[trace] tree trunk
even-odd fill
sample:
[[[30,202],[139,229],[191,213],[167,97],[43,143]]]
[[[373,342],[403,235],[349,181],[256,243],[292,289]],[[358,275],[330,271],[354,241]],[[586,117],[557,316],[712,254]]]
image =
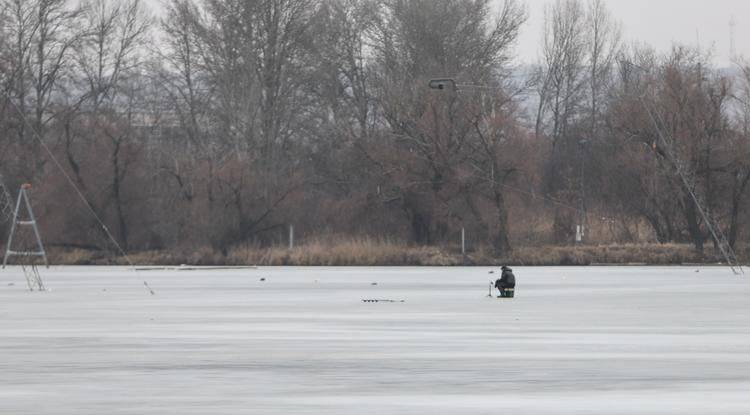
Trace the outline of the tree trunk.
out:
[[[119,154],[121,147],[119,140],[115,140],[113,145],[115,145],[112,157],[113,167],[113,182],[112,186],[113,190],[113,196],[115,204],[117,219],[119,235],[122,242],[123,249],[127,250],[128,244],[128,230],[124,212],[121,190],[121,178],[122,174],[119,162]]]
[[[750,181],[750,170],[741,178],[741,173],[734,174],[734,180],[731,215],[729,233],[729,244],[734,250],[737,239],[739,223],[739,215],[741,208],[741,203],[742,197],[747,186]]]
[[[418,205],[418,202],[413,199],[414,196],[406,195],[404,199],[404,205],[403,207],[409,218],[412,236],[412,240],[419,245],[426,245],[432,243],[431,222],[428,214],[422,212]]]
[[[497,221],[498,221],[496,233],[493,239],[493,245],[496,255],[501,256],[510,253],[512,250],[508,235],[508,215],[502,192],[495,186],[494,197],[494,202],[497,213]]]
[[[696,251],[703,255],[704,249],[704,236],[699,224],[697,214],[695,203],[688,194],[685,198],[685,216],[688,227],[688,231],[695,247]]]

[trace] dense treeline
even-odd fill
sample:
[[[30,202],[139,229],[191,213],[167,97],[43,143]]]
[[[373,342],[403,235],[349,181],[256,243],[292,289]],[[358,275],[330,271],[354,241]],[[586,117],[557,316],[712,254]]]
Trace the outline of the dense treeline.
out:
[[[223,252],[240,245],[280,243],[288,224],[295,224],[298,235],[367,235],[426,246],[456,240],[463,227],[473,243],[505,256],[513,247],[574,243],[578,224],[584,226],[583,242],[689,242],[700,250],[713,240],[689,193],[695,193],[734,244],[748,240],[750,161],[750,67],[716,68],[709,53],[681,45],[661,54],[643,45],[625,45],[618,23],[600,1],[560,0],[549,3],[538,64],[521,66],[514,55],[517,37],[528,16],[521,1],[507,0],[498,7],[487,0],[170,0],[157,20],[140,0],[0,0],[0,172],[10,190],[25,182],[34,182],[33,198],[47,241],[54,245],[108,248],[101,228],[68,181],[76,185],[122,246],[130,250],[208,247]],[[457,88],[429,89],[430,78],[454,78]],[[681,182],[679,170],[690,178]]]

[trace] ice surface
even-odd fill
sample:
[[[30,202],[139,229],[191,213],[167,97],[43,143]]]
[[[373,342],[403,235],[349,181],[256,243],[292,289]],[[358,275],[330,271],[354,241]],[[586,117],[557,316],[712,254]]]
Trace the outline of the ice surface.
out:
[[[0,414],[610,414],[750,414],[750,282],[722,268],[590,268],[516,268],[519,285],[514,300],[487,298],[489,268],[262,268],[255,270],[134,272],[123,268],[63,267],[41,271],[48,293],[28,293],[20,268],[0,271]],[[367,298],[406,300],[402,303],[362,303]],[[158,295],[150,296],[142,283],[145,278]]]

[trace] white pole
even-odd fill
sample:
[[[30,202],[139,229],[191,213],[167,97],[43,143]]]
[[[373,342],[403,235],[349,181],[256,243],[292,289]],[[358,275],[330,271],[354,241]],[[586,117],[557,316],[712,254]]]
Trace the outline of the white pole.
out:
[[[462,255],[464,255],[466,254],[465,237],[465,228],[462,228],[461,233],[461,243]]]

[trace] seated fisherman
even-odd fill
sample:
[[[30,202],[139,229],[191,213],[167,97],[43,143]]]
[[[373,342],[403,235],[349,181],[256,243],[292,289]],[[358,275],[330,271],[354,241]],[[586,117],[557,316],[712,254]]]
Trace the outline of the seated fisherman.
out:
[[[506,266],[501,267],[502,273],[501,278],[495,282],[495,286],[500,293],[500,297],[509,297],[509,298],[514,296],[514,290],[516,283],[514,273],[513,275],[512,269]]]

